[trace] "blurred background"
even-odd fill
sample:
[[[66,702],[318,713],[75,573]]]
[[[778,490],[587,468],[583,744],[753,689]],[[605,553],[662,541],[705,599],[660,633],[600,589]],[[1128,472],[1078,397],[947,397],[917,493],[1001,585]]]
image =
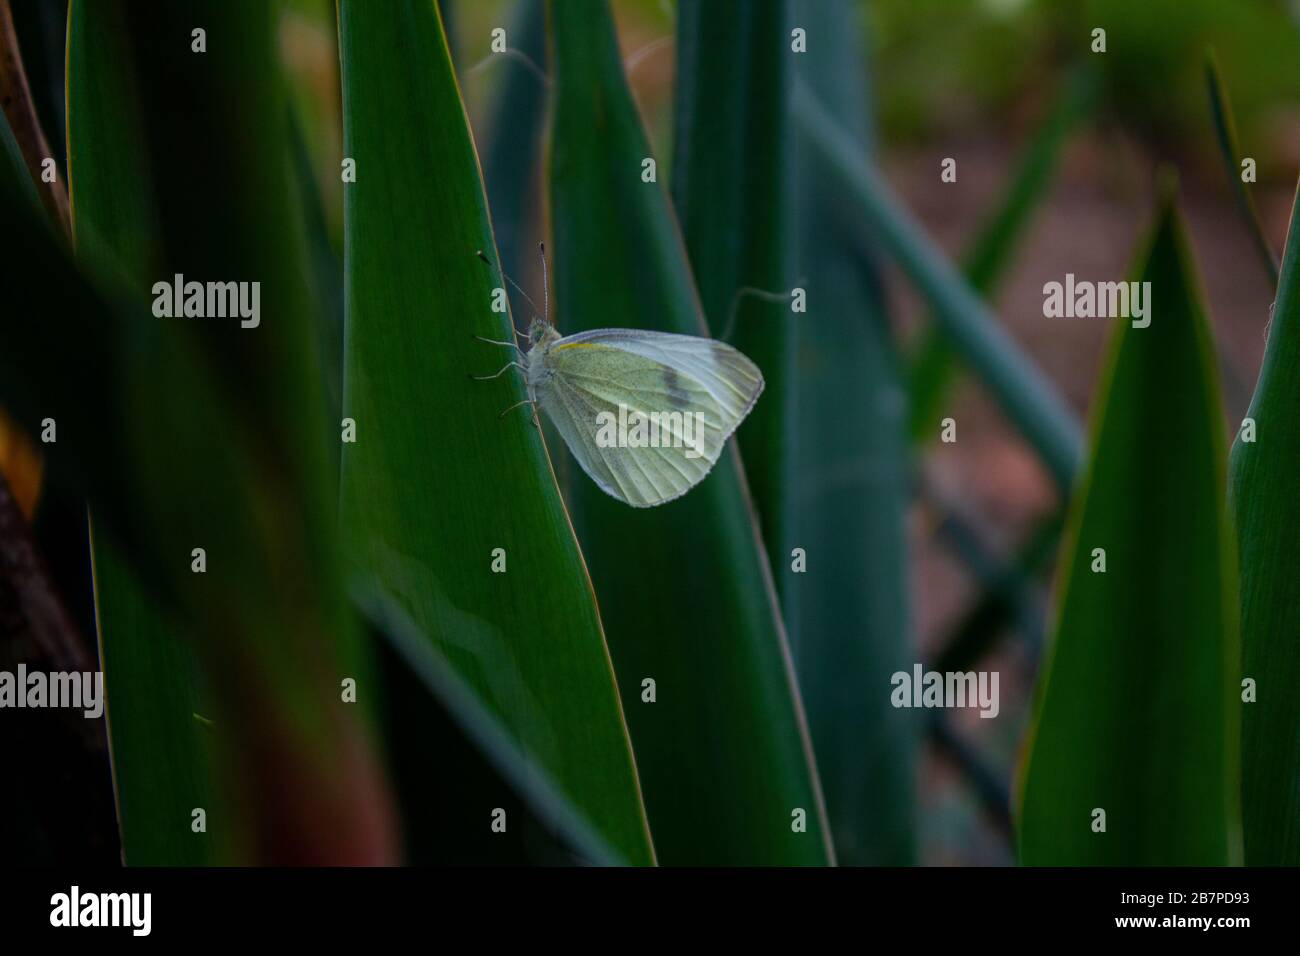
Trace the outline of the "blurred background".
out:
[[[868,137],[886,180],[951,260],[967,264],[1000,220],[1027,166],[1034,182],[994,263],[986,263],[982,284],[1001,325],[1056,386],[1079,418],[1086,419],[1111,322],[1044,320],[1042,286],[1069,273],[1098,281],[1123,278],[1151,218],[1159,169],[1176,167],[1222,366],[1226,421],[1239,421],[1246,409],[1262,355],[1274,287],[1236,200],[1216,131],[1206,73],[1207,49],[1213,47],[1235,116],[1240,155],[1256,160],[1259,180],[1252,189],[1264,233],[1276,256],[1284,239],[1300,152],[1300,1],[1286,0],[864,0],[855,3],[865,67],[860,94],[871,116]],[[1009,824],[1014,772],[1047,623],[1062,501],[1052,477],[981,386],[956,360],[935,358],[928,309],[885,256],[880,256],[878,281],[904,387],[912,403],[913,498],[906,517],[907,580],[914,659],[1001,672],[1001,720],[981,721],[975,711],[956,711],[928,728],[916,775],[917,860],[936,865],[1008,864],[1014,860]],[[539,34],[527,26],[530,5],[504,0],[442,0],[449,41],[480,155],[504,265],[526,290],[542,285],[531,250],[545,234],[539,119],[545,96],[546,53]],[[333,0],[293,0],[281,22],[280,41],[304,142],[336,259],[343,253],[340,84]],[[670,0],[614,0],[612,5],[630,83],[657,157],[672,156],[675,9]],[[63,151],[62,3],[16,3],[13,10],[38,109],[56,150]],[[63,540],[84,516],[40,507],[40,466],[0,424],[0,463],[20,500],[30,500],[41,540]],[[85,555],[55,552],[48,556],[85,633],[95,632]],[[491,31],[503,25],[522,56],[492,57]],[[939,443],[937,421],[952,413],[961,424],[957,443]],[[1108,31],[1105,54],[1090,52],[1090,33],[1097,26]],[[957,161],[957,183],[941,184],[938,171],[947,157]]]

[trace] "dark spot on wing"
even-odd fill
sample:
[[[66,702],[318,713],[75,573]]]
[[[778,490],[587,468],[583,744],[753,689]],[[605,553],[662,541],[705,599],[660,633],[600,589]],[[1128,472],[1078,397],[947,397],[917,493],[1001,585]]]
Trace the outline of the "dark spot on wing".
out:
[[[672,367],[664,367],[663,373],[665,386],[668,394],[668,404],[673,409],[682,410],[689,406],[690,398],[689,394],[683,389],[677,372]]]

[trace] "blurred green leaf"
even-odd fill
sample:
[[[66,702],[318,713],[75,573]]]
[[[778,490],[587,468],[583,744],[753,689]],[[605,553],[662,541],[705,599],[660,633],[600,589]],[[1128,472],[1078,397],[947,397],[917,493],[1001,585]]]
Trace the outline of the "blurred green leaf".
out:
[[[785,591],[788,574],[792,423],[790,330],[793,319],[790,300],[769,300],[790,291],[793,237],[786,99],[791,57],[787,0],[682,0],[677,13],[677,66],[672,193],[708,327],[714,337],[724,337],[763,369],[765,394],[736,434],[779,594]]]
[[[545,80],[518,57],[494,57],[483,65],[499,86],[483,142],[483,172],[491,206],[493,227],[505,272],[527,288],[525,277],[537,270],[537,249],[529,240],[531,219],[540,212],[541,184],[540,157],[547,96]],[[514,18],[507,30],[511,48],[537,64],[545,59],[545,0],[519,0],[514,7]],[[506,291],[517,306],[521,305],[513,288]],[[521,331],[526,329],[526,322],[520,322]]]
[[[816,775],[771,576],[734,446],[726,450],[712,474],[682,498],[652,509],[636,510],[606,495],[576,470],[570,493],[580,537],[591,565],[632,734],[659,858],[664,864],[823,864],[833,859]],[[651,153],[627,85],[610,14],[604,0],[568,0],[550,5],[554,76],[550,165],[558,319],[562,334],[618,325],[702,336],[706,330],[679,230],[662,184],[642,181],[642,162]],[[656,702],[643,702],[642,681],[656,681]],[[793,813],[806,813],[806,832],[793,832]]]
[[[436,6],[447,44],[449,55],[454,63],[459,57],[461,52],[460,33],[458,26],[460,18],[456,3],[452,0],[432,0]]]
[[[101,653],[111,713],[111,737],[124,861],[132,865],[196,865],[215,862],[219,854],[209,833],[195,833],[187,826],[160,826],[158,821],[186,821],[194,807],[202,807],[219,820],[210,769],[212,734],[195,715],[212,713],[199,697],[199,668],[180,628],[169,627],[154,601],[135,580],[128,561],[108,536],[92,532],[91,539]],[[68,58],[69,139],[75,146],[76,187],[73,228],[79,253],[104,271],[143,288],[161,271],[156,218],[148,182],[137,170],[147,168],[138,97],[130,82],[128,25],[118,4],[109,3],[88,9],[85,2],[75,0],[69,9]]]
[[[383,590],[374,585],[354,588],[354,594],[376,637],[385,685],[389,750],[393,758],[395,784],[402,802],[408,864],[550,864],[573,863],[615,864],[621,861],[553,782],[552,778],[518,743],[438,649]],[[506,812],[506,830],[498,833],[491,828],[492,814],[498,808]]]
[[[540,66],[546,59],[546,0],[517,0],[508,28],[509,46],[506,55],[493,54],[462,74],[466,78],[476,73],[499,84],[488,119],[483,151],[484,186],[487,190],[493,230],[504,271],[521,289],[540,289],[542,285],[541,256],[537,243],[542,234],[543,198],[542,142],[546,123],[548,81]],[[520,334],[524,336],[539,307],[509,282],[506,289]],[[551,460],[562,494],[568,495],[569,461],[562,456]],[[559,448],[562,440],[550,421],[540,420],[546,447]]]
[[[1276,127],[1278,107],[1293,102],[1300,91],[1300,75],[1275,68],[1275,64],[1293,62],[1300,56],[1300,33],[1295,28],[1295,9],[1288,3],[1224,3],[1220,0],[1084,0],[1078,3],[1036,3],[1046,18],[1037,32],[1057,49],[1073,49],[1085,56],[1091,31],[1101,25],[1108,31],[1107,53],[1092,57],[1102,76],[1106,112],[1122,122],[1126,131],[1151,143],[1167,145],[1179,141],[1196,146],[1202,152],[1210,148],[1205,122],[1203,51],[1212,42],[1222,56],[1237,89],[1238,114],[1250,129],[1270,130]]]
[[[321,385],[289,206],[287,104],[277,67],[273,9],[248,1],[176,3],[149,12],[125,3],[77,3],[70,17],[69,126],[78,254],[121,309],[119,313],[36,238],[24,274],[61,297],[64,323],[41,332],[6,330],[26,358],[90,484],[98,531],[104,525],[121,551],[97,553],[101,631],[126,858],[143,862],[181,862],[210,857],[256,862],[384,862],[393,854],[391,809],[364,706],[345,707],[338,688],[343,677],[365,677],[360,635],[341,587],[320,408]],[[192,281],[259,281],[262,323],[245,329],[237,318],[196,320],[151,316],[146,289],[179,274]],[[209,735],[219,788],[209,812],[208,847],[196,846],[189,810],[204,778],[200,739]],[[180,634],[193,638],[199,667],[187,667]],[[190,52],[195,22],[206,31],[207,53]],[[192,548],[206,549],[206,573],[191,572]],[[194,694],[193,671],[202,671],[209,696]]]
[[[972,243],[962,267],[970,286],[984,298],[991,297],[1054,177],[1063,148],[1090,104],[1093,91],[1093,75],[1079,72],[1068,79],[1049,117],[1041,124],[1021,158],[1001,200]],[[944,407],[957,371],[960,355],[950,342],[941,323],[932,321],[926,328],[909,367],[909,393],[911,397],[911,440],[916,444],[928,443],[939,436]]]
[[[840,863],[861,865],[914,863],[915,773],[920,724],[917,711],[891,707],[886,693],[892,673],[909,668],[912,660],[904,520],[912,498],[904,427],[906,400],[900,382],[899,356],[889,324],[876,260],[843,225],[837,191],[828,188],[815,163],[797,164],[797,277],[808,290],[807,313],[790,316],[795,359],[793,449],[797,463],[786,498],[791,512],[790,545],[806,549],[807,571],[787,576],[782,601]],[[870,141],[860,18],[852,5],[805,0],[796,7],[796,20],[817,43],[817,56],[795,56],[796,69],[866,152]],[[807,144],[795,137],[795,157],[807,156]]]
[[[322,364],[324,400],[331,422],[341,418],[344,292],[342,264],[331,242],[324,201],[311,165],[311,158],[301,123],[291,113],[290,132],[290,147],[293,180],[296,187],[295,207],[300,215],[311,294],[311,306]],[[331,474],[338,475],[339,446],[331,441]]]
[[[1116,331],[1095,406],[1090,467],[1073,505],[1065,548],[1056,630],[1039,683],[1023,786],[1019,824],[1021,861],[1033,865],[1223,865],[1239,861],[1239,787],[1238,614],[1234,547],[1225,509],[1222,409],[1212,342],[1184,229],[1171,195],[1166,201],[1133,278],[1150,283],[1151,325],[1138,329],[1125,322]],[[1105,832],[1094,832],[1096,809],[1105,811]]]
[[[1012,341],[977,295],[911,217],[864,155],[860,146],[846,133],[807,86],[797,82],[793,101],[797,127],[809,143],[808,162],[815,162],[842,195],[842,214],[855,217],[863,240],[872,239],[893,258],[934,310],[935,321],[941,324],[954,347],[992,392],[1000,406],[1037,452],[1061,489],[1069,489],[1079,466],[1082,440],[1077,422],[1052,385]]]
[[[30,396],[21,404],[57,421],[59,440],[49,453],[83,481],[100,524],[108,527],[157,595],[184,617],[202,644],[205,669],[219,677],[211,719],[229,796],[247,797],[241,785],[287,794],[305,786],[313,801],[241,801],[234,810],[211,813],[208,820],[235,859],[277,862],[372,860],[386,859],[384,801],[364,739],[334,705],[338,690],[330,675],[322,690],[313,671],[329,659],[329,645],[320,641],[307,669],[297,666],[278,671],[258,658],[301,639],[295,628],[315,625],[300,603],[281,608],[261,582],[277,582],[294,595],[292,569],[266,570],[253,522],[273,513],[259,483],[242,464],[242,447],[227,440],[235,431],[196,352],[174,326],[135,320],[149,309],[147,299],[119,312],[80,275],[23,190],[8,177],[0,177],[0,227],[24,240],[6,260],[6,286],[12,308],[3,320],[0,377],[7,394]],[[166,759],[169,728],[151,729],[151,740],[132,745],[155,759]],[[206,575],[191,574],[189,544],[205,540],[212,561]],[[186,675],[171,670],[157,675],[166,687],[135,687],[136,693],[168,693]],[[334,746],[309,750],[303,741],[320,731]],[[189,809],[181,819],[153,822],[190,833]],[[308,553],[290,545],[287,561],[306,566]],[[29,322],[27,315],[59,316],[59,321]],[[169,713],[170,720],[192,720],[194,715]],[[328,695],[309,705],[307,698],[317,692]],[[248,712],[230,703],[238,695]]]
[[[383,7],[359,0],[343,0],[340,9],[346,156],[356,161],[357,181],[345,186],[346,251],[345,414],[356,421],[357,440],[343,448],[343,521],[353,565],[379,583],[515,739],[614,850],[631,864],[653,861],[633,760],[593,595],[537,429],[523,410],[499,414],[526,397],[521,377],[513,372],[491,381],[470,381],[468,376],[493,373],[516,357],[511,350],[474,340],[475,335],[507,342],[512,334],[509,316],[491,309],[498,273],[475,258],[479,248],[497,262],[476,156],[436,8],[426,0],[411,0]],[[492,572],[497,557],[505,563],[505,573]]]
[[[135,581],[129,562],[106,534],[92,534],[96,602],[101,635],[101,657],[109,706],[110,734],[124,862],[130,865],[192,866],[216,863],[229,848],[217,824],[227,825],[216,805],[220,797],[212,778],[214,735],[210,725],[211,708],[201,694],[199,666],[182,627],[169,624],[151,596]],[[209,832],[195,833],[185,822],[196,807],[205,808],[214,826]],[[158,823],[169,820],[178,822],[170,827]]]
[[[1236,204],[1254,244],[1260,262],[1270,281],[1270,287],[1276,289],[1278,282],[1278,264],[1270,244],[1265,235],[1254,200],[1244,181],[1236,125],[1231,105],[1217,60],[1212,49],[1207,51],[1205,68],[1206,80],[1217,141]]]
[[[1243,706],[1243,824],[1246,862],[1250,865],[1300,865],[1300,696],[1294,691],[1300,682],[1300,587],[1295,560],[1300,544],[1300,505],[1296,493],[1297,466],[1300,461],[1300,408],[1295,397],[1300,375],[1300,219],[1293,211],[1263,364],[1248,414],[1250,433],[1239,429],[1232,452],[1230,494],[1240,549],[1243,664],[1241,677],[1255,681],[1257,699]]]

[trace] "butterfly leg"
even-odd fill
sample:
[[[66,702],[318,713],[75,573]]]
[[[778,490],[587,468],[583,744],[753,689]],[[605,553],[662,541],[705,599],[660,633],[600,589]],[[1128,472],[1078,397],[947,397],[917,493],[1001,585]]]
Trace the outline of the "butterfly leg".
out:
[[[499,377],[511,368],[517,368],[526,372],[526,368],[521,364],[517,362],[510,362],[496,373],[489,375],[477,376],[479,375],[470,375],[470,379],[481,381],[494,379]]]
[[[521,354],[525,354],[523,349],[516,343],[503,341],[493,340],[476,335],[473,338],[484,343],[513,348]]]
[[[497,417],[502,418],[511,411],[519,407],[526,405],[532,405],[533,403],[531,399],[525,399],[508,407]]]

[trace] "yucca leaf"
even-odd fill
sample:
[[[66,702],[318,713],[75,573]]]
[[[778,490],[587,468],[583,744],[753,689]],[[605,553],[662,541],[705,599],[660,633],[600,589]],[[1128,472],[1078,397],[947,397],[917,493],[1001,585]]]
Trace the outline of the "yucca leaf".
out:
[[[1244,181],[1235,120],[1226,88],[1216,57],[1211,48],[1206,55],[1205,66],[1206,82],[1217,141],[1236,204],[1252,240],[1258,259],[1273,288],[1277,287],[1279,279],[1279,267],[1272,248],[1265,234],[1255,202]]]
[[[525,397],[522,379],[513,371],[491,381],[471,381],[469,376],[492,374],[516,357],[513,350],[475,340],[474,336],[508,342],[512,334],[509,315],[491,308],[500,273],[477,260],[478,249],[497,262],[476,155],[437,12],[430,0],[410,0],[382,7],[363,0],[342,0],[340,11],[346,157],[356,162],[356,182],[345,184],[346,302],[344,414],[356,423],[356,442],[343,446],[342,517],[353,566],[383,587],[527,754],[538,763],[613,850],[631,864],[653,859],[628,738],[591,588],[539,434],[523,409],[501,412]]]
[[[892,673],[909,668],[915,657],[911,649],[904,519],[911,499],[905,432],[906,397],[900,382],[899,357],[886,312],[877,260],[843,224],[839,195],[807,160],[808,143],[795,135],[797,280],[807,291],[807,312],[770,319],[789,323],[794,358],[792,443],[795,456],[785,500],[791,511],[789,544],[806,550],[806,572],[787,575],[782,601],[840,863],[857,864],[906,864],[914,860],[915,766],[920,726],[916,711],[893,708],[885,692]],[[865,152],[871,143],[861,20],[853,5],[808,0],[795,5],[794,24],[804,29],[817,54],[790,54],[788,30],[781,39],[801,81],[808,83]]]
[[[96,533],[108,529],[114,550],[97,554],[101,634],[126,859],[130,862],[194,862],[210,858],[278,862],[378,862],[392,858],[391,807],[370,734],[366,702],[345,706],[339,689],[344,678],[365,679],[360,639],[339,575],[320,406],[322,389],[288,200],[287,102],[276,64],[273,10],[259,3],[195,2],[147,12],[123,3],[76,3],[70,17],[69,126],[78,254],[122,306],[118,313],[47,250],[35,249],[30,274],[65,287],[67,327],[58,329],[58,360],[38,362],[42,385],[65,409],[67,433],[91,484]],[[200,320],[152,315],[146,290],[179,274],[196,281],[258,281],[264,322],[245,329],[237,318]],[[40,335],[16,336],[27,355],[50,345]],[[203,794],[207,750],[212,756],[216,793]],[[208,810],[208,833],[195,832],[190,809]],[[192,640],[197,666],[189,666],[180,637]],[[197,574],[193,548],[204,548],[207,570]],[[206,52],[195,52],[194,29],[204,30]]]
[[[1243,823],[1246,864],[1253,865],[1300,865],[1300,696],[1295,692],[1300,676],[1300,589],[1295,560],[1300,547],[1300,505],[1295,492],[1300,459],[1300,413],[1295,396],[1300,376],[1300,219],[1293,210],[1263,363],[1249,411],[1232,448],[1230,493],[1240,550],[1243,678],[1255,682],[1254,700],[1243,705]]]
[[[392,758],[395,785],[403,806],[407,863],[474,864],[615,864],[623,860],[597,833],[544,769],[500,722],[477,693],[391,597],[372,582],[352,589],[376,639],[385,686],[386,738]],[[504,811],[505,831],[499,832],[490,826],[496,810]]]
[[[652,509],[636,510],[605,495],[575,468],[570,491],[578,533],[591,566],[638,758],[646,804],[661,861],[672,864],[822,864],[832,859],[819,789],[769,569],[734,447],[728,448],[710,476],[680,499]],[[619,325],[703,336],[706,330],[680,233],[661,181],[643,181],[643,160],[653,158],[627,86],[609,9],[603,0],[567,0],[550,4],[553,100],[549,170],[558,329],[562,334]],[[654,702],[648,702],[646,680],[654,681]]]
[[[805,84],[795,84],[794,108],[797,124],[809,143],[808,162],[815,162],[841,192],[845,213],[859,230],[892,257],[930,305],[949,338],[1037,453],[1061,489],[1068,489],[1075,478],[1083,449],[1078,423],[1053,386],[1012,341],[974,291],[897,200],[877,171],[868,164],[860,147],[849,137]]]
[[[194,808],[202,808],[220,821],[210,767],[215,736],[204,722],[213,711],[198,697],[199,664],[182,628],[167,623],[157,601],[139,585],[120,549],[102,529],[95,535],[92,525],[92,555],[100,649],[110,706],[111,734],[123,859],[130,865],[193,865],[214,862],[219,854],[211,835],[188,827],[159,825],[160,821],[188,819]],[[138,97],[131,81],[128,25],[118,3],[90,7],[78,0],[69,7],[68,56],[69,142],[76,145],[69,164],[77,172],[73,232],[82,261],[142,289],[161,274],[161,250],[151,184],[137,172],[147,166]]]
[[[1150,326],[1136,329],[1127,320],[1116,330],[1093,412],[1090,463],[1072,507],[1064,549],[1055,630],[1040,682],[1024,772],[1019,824],[1020,860],[1033,865],[1223,865],[1239,861],[1239,710],[1238,613],[1234,546],[1225,509],[1225,451],[1219,387],[1210,334],[1181,217],[1168,196],[1132,278],[1150,283]]]
[[[31,394],[31,404],[58,424],[59,440],[51,454],[86,490],[101,526],[108,527],[151,586],[200,638],[220,690],[209,713],[232,796],[247,796],[242,787],[308,788],[325,816],[341,805],[351,817],[326,828],[322,816],[277,802],[241,802],[235,810],[206,806],[215,837],[236,859],[278,861],[381,859],[385,854],[382,792],[371,789],[375,776],[364,740],[329,706],[305,702],[317,687],[300,667],[286,668],[280,681],[258,665],[257,650],[272,650],[302,619],[301,605],[280,610],[259,584],[275,576],[259,569],[253,518],[275,514],[239,466],[241,446],[216,441],[234,432],[203,365],[176,328],[138,320],[148,309],[147,299],[121,314],[81,277],[19,186],[0,176],[0,225],[24,241],[6,261],[5,283],[17,322],[5,315],[0,370],[5,390]],[[195,541],[206,541],[210,553],[226,558],[204,575],[191,574],[189,546]],[[301,741],[323,723],[335,749],[305,750]],[[136,694],[169,693],[184,673],[149,671],[167,686],[135,688]],[[153,820],[153,826],[192,833],[190,807],[182,817]],[[39,309],[52,309],[59,322],[37,323],[24,320]],[[138,750],[160,760],[167,748],[139,740]],[[168,435],[168,441],[132,440],[132,435]],[[264,633],[252,624],[257,620],[271,621]],[[230,703],[237,695],[248,712]],[[172,728],[152,732],[154,741]],[[169,720],[195,719],[172,713]]]
[[[297,205],[300,211],[312,294],[311,310],[317,318],[313,324],[317,334],[322,365],[324,397],[331,421],[340,420],[342,403],[343,311],[343,285],[342,262],[331,242],[323,197],[314,173],[302,126],[294,116],[290,126],[290,147],[292,162],[292,177],[297,190]],[[340,450],[331,442],[331,474],[337,475]]]
[[[713,337],[724,337],[762,368],[766,385],[763,397],[736,434],[778,591],[784,593],[789,569],[789,534],[792,455],[791,348],[792,303],[783,297],[793,286],[790,268],[793,255],[790,156],[786,103],[791,60],[789,13],[787,0],[683,0],[677,11],[677,81],[675,89],[672,194],[709,329]]]
[[[183,627],[168,622],[156,601],[134,578],[128,560],[103,532],[92,535],[97,615],[101,631],[100,653],[110,705],[109,720],[123,859],[129,865],[189,866],[216,863],[229,849],[226,838],[214,842],[212,831],[196,832],[189,826],[159,826],[159,821],[188,821],[194,808],[204,808],[215,824],[229,825],[216,804],[221,797],[213,780],[213,712],[200,691],[201,670]]]
[[[527,287],[524,277],[536,271],[538,260],[535,245],[529,241],[528,229],[533,216],[540,216],[541,188],[541,142],[544,125],[547,93],[545,82],[527,63],[515,56],[501,57],[484,63],[484,80],[489,76],[499,85],[485,135],[479,137],[483,145],[483,172],[491,208],[494,234],[506,273]],[[537,65],[545,60],[545,0],[518,0],[507,34],[511,48]],[[518,309],[527,307],[513,289],[506,289]]]

